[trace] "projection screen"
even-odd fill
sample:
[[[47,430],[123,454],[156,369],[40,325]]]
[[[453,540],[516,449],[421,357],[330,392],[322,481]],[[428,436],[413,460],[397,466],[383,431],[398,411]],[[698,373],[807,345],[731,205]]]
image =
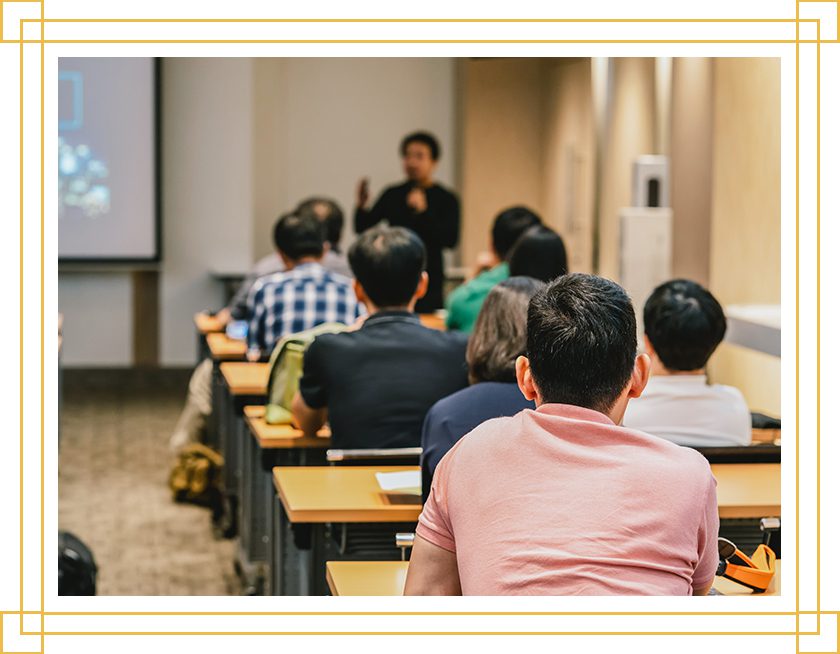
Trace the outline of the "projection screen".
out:
[[[59,261],[97,261],[110,262],[155,261],[160,259],[160,229],[158,171],[158,119],[157,66],[155,58],[60,58],[58,68],[58,241]]]

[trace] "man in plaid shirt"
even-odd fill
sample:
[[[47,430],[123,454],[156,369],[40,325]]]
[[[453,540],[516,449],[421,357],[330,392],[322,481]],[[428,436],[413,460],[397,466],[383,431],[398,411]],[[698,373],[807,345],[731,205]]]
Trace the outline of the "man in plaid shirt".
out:
[[[324,224],[313,215],[300,215],[290,214],[281,218],[276,225],[274,236],[275,244],[286,267],[285,271],[260,277],[250,289],[247,304],[247,312],[250,318],[248,334],[248,357],[253,360],[271,352],[275,343],[282,337],[309,329],[326,322],[337,322],[351,324],[365,312],[363,305],[357,302],[351,279],[327,270],[320,263],[323,256],[326,233]]]

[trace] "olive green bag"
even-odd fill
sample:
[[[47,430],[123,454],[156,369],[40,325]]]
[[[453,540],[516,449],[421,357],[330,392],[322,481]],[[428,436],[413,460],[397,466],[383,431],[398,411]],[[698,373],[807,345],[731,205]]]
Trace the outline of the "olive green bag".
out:
[[[270,368],[265,419],[267,424],[291,424],[292,420],[291,408],[293,399],[299,388],[299,381],[303,371],[303,356],[310,343],[320,334],[337,333],[347,330],[347,326],[340,323],[324,323],[311,329],[284,337],[276,344],[269,361]]]

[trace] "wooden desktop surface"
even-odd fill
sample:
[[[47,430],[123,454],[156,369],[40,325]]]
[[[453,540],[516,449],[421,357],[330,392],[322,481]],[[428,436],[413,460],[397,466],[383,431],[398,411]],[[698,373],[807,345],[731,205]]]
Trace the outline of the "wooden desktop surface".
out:
[[[420,503],[400,504],[401,499],[387,496],[379,487],[374,475],[376,471],[416,470],[414,466],[400,466],[372,467],[334,467],[274,468],[275,486],[292,522],[354,522],[415,521],[422,507]],[[720,518],[757,518],[781,515],[780,498],[780,464],[716,464],[711,468],[718,481],[717,490]]]
[[[755,518],[781,516],[780,464],[711,464],[712,471],[717,480],[717,495],[720,518]]]
[[[196,328],[200,333],[205,334],[224,331],[225,325],[215,317],[202,312],[194,314],[194,323]]]
[[[227,336],[224,332],[216,332],[206,334],[206,340],[208,348],[212,357],[217,360],[240,360],[244,359],[247,351],[247,345],[245,341],[232,339]]]
[[[305,437],[302,431],[290,425],[283,424],[271,425],[265,422],[265,406],[244,406],[245,419],[250,431],[262,449],[315,448],[324,448],[329,446],[331,435],[329,427],[322,427],[315,438]]]
[[[382,491],[375,477],[376,472],[418,471],[418,466],[328,466],[324,467],[275,467],[273,471],[274,483],[289,519],[292,523],[359,522],[413,522],[417,520],[422,508],[420,497],[386,493]]]
[[[780,443],[781,439],[781,430],[777,429],[760,429],[752,428],[752,444],[769,444]]]
[[[350,561],[329,561],[326,565],[326,576],[331,593],[335,596],[400,596],[403,592],[409,562],[397,561],[374,561],[370,562]],[[744,586],[717,576],[712,588],[724,595],[743,596],[775,596],[780,594],[781,580],[781,561],[777,561],[776,573],[766,593],[754,593]]]
[[[269,363],[235,362],[226,362],[219,365],[219,369],[232,395],[266,395],[269,373]]]
[[[333,596],[402,596],[409,562],[397,561],[327,561],[326,566],[326,574],[329,587]]]

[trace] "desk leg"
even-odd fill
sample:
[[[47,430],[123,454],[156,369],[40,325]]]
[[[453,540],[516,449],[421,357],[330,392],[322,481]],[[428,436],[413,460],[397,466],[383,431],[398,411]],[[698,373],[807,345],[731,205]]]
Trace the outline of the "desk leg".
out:
[[[280,500],[276,495],[272,495],[272,536],[270,549],[271,565],[270,583],[272,596],[297,596],[310,594],[310,588],[312,553],[311,547],[303,550],[296,542],[294,530],[296,529],[288,520]],[[300,525],[296,528],[305,532],[311,525]]]
[[[284,520],[284,512],[280,501],[274,492],[272,492],[271,511],[271,537],[269,545],[270,567],[270,576],[269,583],[271,596],[279,596],[283,594],[282,582],[283,558],[283,551],[284,544],[283,539],[285,527]]]
[[[206,335],[202,333],[198,330],[196,330],[197,336],[197,363],[199,363],[211,355],[207,344]]]
[[[243,410],[246,405],[264,403],[265,395],[247,395],[233,396],[225,385],[224,389],[225,399],[221,403],[222,410],[219,422],[220,432],[221,450],[225,460],[223,479],[225,504],[225,523],[223,535],[228,538],[236,537],[238,529],[237,519],[239,515],[238,504],[242,497],[239,486],[243,473],[242,469],[243,461],[242,443],[251,436],[245,433]]]
[[[242,474],[239,481],[239,534],[240,544],[238,552],[237,566],[243,577],[248,594],[264,594],[268,589],[267,568],[271,565],[270,556],[272,521],[272,504],[275,498],[273,485],[272,470],[274,466],[287,466],[297,464],[300,450],[262,450],[249,432],[243,419],[238,420],[242,457]]]
[[[219,426],[222,416],[223,411],[222,406],[226,391],[222,377],[219,368],[219,363],[214,360],[211,387],[211,415],[207,427],[207,432],[208,446],[220,452],[222,451],[219,430]]]
[[[337,558],[332,535],[332,529],[336,526],[329,524],[315,524],[313,528],[313,539],[311,571],[310,595],[321,596],[331,595],[326,579],[326,562]]]
[[[264,475],[260,465],[260,449],[248,430],[244,420],[240,417],[237,421],[237,436],[239,444],[242,473],[239,478],[239,543],[236,562],[236,567],[241,577],[244,595],[263,595],[265,590],[264,576],[267,559],[265,525],[257,523],[256,517],[263,515],[258,513],[261,503],[256,486],[261,482]]]
[[[272,470],[275,465],[325,465],[325,449],[317,449],[304,448],[284,451],[280,458],[272,458],[267,451],[262,451],[262,480],[257,494],[262,504],[259,509],[255,508],[255,513],[262,511],[267,526],[267,558],[269,562],[269,591],[271,595],[294,595],[309,594],[302,589],[309,589],[311,549],[301,550],[295,546],[292,529],[288,521],[273,484]]]

